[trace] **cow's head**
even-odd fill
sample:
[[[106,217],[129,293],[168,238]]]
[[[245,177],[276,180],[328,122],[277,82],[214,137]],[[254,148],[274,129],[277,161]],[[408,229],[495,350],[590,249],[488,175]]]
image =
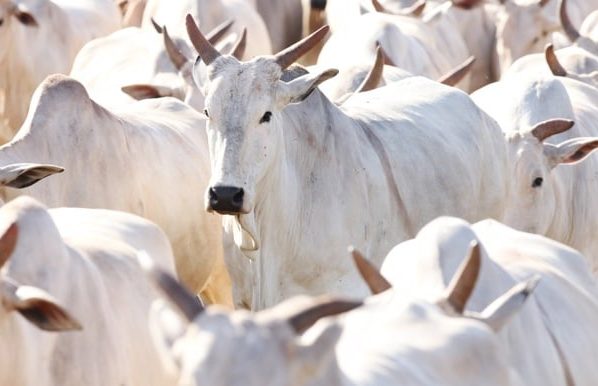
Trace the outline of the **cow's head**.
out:
[[[227,214],[239,214],[252,212],[255,201],[256,190],[262,177],[269,172],[283,146],[280,113],[288,104],[303,101],[321,82],[337,74],[337,70],[329,70],[314,74],[305,74],[287,82],[282,81],[283,71],[327,34],[328,28],[323,28],[301,41],[271,57],[259,57],[247,62],[241,62],[232,56],[220,54],[199,31],[192,17],[188,15],[187,26],[190,38],[199,55],[194,71],[194,75],[206,98],[204,112],[208,120],[207,125],[212,175],[206,198],[206,210]],[[198,69],[200,58],[207,67],[207,79],[205,83],[198,79],[201,75]]]
[[[594,149],[598,148],[598,137],[572,138],[557,144],[550,144],[545,141],[554,135],[565,132],[573,126],[574,122],[566,119],[552,119],[537,124],[530,129],[526,129],[507,135],[508,148],[512,171],[510,194],[504,219],[505,223],[524,231],[542,234],[546,234],[551,223],[557,206],[570,204],[563,201],[557,201],[567,198],[557,194],[558,184],[565,181],[556,181],[552,175],[552,170],[556,167],[563,164],[573,164],[581,161],[587,157]]]
[[[0,321],[16,312],[40,329],[48,331],[65,331],[82,329],[80,324],[47,292],[39,288],[20,284],[11,278],[0,272]],[[6,265],[17,246],[19,233],[19,224],[13,221],[0,237],[0,271]],[[0,331],[0,335],[5,332]]]
[[[170,276],[144,259],[153,279],[180,313],[174,312],[163,303],[154,303],[151,323],[156,341],[166,363],[177,370],[180,385],[246,386],[293,385],[333,386],[340,384],[339,378],[356,376],[373,380],[395,371],[406,384],[419,384],[421,373],[404,364],[415,364],[439,384],[508,384],[508,360],[496,335],[522,307],[537,283],[537,278],[518,284],[494,301],[479,314],[464,310],[477,280],[481,262],[479,250],[474,247],[436,303],[413,299],[393,301],[393,293],[388,292],[370,300],[363,308],[359,302],[305,298],[294,298],[272,309],[253,314],[243,311],[229,312],[212,308],[203,311],[195,297],[182,287]],[[313,325],[324,316],[347,312],[342,321],[332,318]],[[339,374],[337,364],[342,363],[341,368],[344,374]]]
[[[523,5],[517,4],[512,0],[502,0],[503,5],[497,14],[496,46],[498,58],[498,69],[499,74],[503,72],[517,59],[529,53],[542,52],[545,45],[550,42],[552,32],[558,31],[561,27],[556,18],[547,18],[544,8],[550,0],[542,0]]]
[[[154,338],[165,362],[179,374],[179,385],[250,386],[299,385],[304,383],[303,376],[316,376],[331,363],[334,355],[334,346],[340,335],[340,328],[334,325],[307,339],[300,335],[323,317],[342,313],[360,306],[362,302],[331,299],[293,298],[272,309],[255,313],[244,311],[230,311],[214,306],[204,309],[198,299],[166,272],[155,266],[148,258],[141,255],[139,261],[174,308],[170,308],[163,302],[154,303],[151,322]]]

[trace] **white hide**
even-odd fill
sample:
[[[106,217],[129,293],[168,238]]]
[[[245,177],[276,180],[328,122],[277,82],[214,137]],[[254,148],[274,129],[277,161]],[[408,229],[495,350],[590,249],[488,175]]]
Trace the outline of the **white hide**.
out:
[[[203,119],[201,115],[185,104],[172,98],[153,99],[124,106],[120,109],[107,110],[90,99],[82,85],[73,79],[57,75],[48,78],[38,89],[32,101],[30,114],[14,141],[0,148],[0,179],[6,184],[6,166],[14,163],[31,162],[56,164],[65,168],[65,172],[22,190],[4,189],[4,196],[9,198],[24,193],[43,200],[49,207],[70,206],[113,209],[134,213],[157,223],[172,241],[179,275],[189,287],[198,292],[203,288],[221,256],[220,218],[205,213],[201,198],[207,186],[209,177],[209,159]]]
[[[575,44],[567,47],[555,50],[555,54],[559,62],[567,72],[567,77],[578,80],[598,88],[598,55],[592,53],[581,46]],[[512,66],[502,75],[505,80],[512,76],[519,77],[525,74],[531,77],[552,75],[546,60],[545,53],[540,54],[530,54],[523,57],[514,62]]]
[[[246,27],[248,38],[244,58],[249,59],[255,56],[268,54],[272,53],[272,47],[267,28],[254,6],[246,0],[183,0],[174,2],[170,0],[148,0],[141,28],[153,30],[154,28],[151,22],[151,17],[161,26],[166,26],[171,36],[187,39],[187,34],[185,28],[185,16],[190,13],[198,21],[202,31],[209,31],[228,20],[234,21],[231,31],[235,32],[231,38],[234,42]],[[300,13],[297,18],[301,17]]]
[[[497,76],[503,73],[517,59],[527,54],[541,52],[550,39],[553,32],[562,31],[558,15],[558,0],[549,0],[545,6],[541,7],[538,1],[507,0],[504,5],[499,7],[496,22],[497,27],[496,36],[496,66]],[[598,9],[598,0],[567,0],[567,11],[573,24],[579,28],[586,16],[591,12]]]
[[[120,27],[120,18],[118,9],[112,0],[1,0],[0,5],[0,84],[0,120],[0,142],[4,143],[11,139],[25,119],[29,101],[36,87],[47,75],[55,73],[68,73],[75,55],[85,43],[95,38],[111,33]],[[10,9],[15,5],[22,11],[30,15],[37,25],[21,23]]]
[[[422,301],[416,297],[409,302],[388,292],[368,300],[367,304],[340,317],[324,319],[299,337],[279,315],[281,309],[293,310],[314,303],[313,299],[293,298],[272,309],[253,314],[242,311],[232,313],[212,308],[205,311],[188,324],[166,307],[154,307],[154,318],[161,321],[161,328],[155,332],[157,342],[162,344],[165,361],[177,364],[180,372],[179,385],[248,386],[370,386],[421,385],[472,386],[484,384],[500,386],[519,386],[511,374],[506,353],[496,333],[484,322],[467,317],[450,314],[433,302]]]
[[[301,0],[256,0],[257,10],[261,16],[268,30],[272,43],[272,48],[275,53],[287,47],[301,39],[302,35],[302,4]]]
[[[588,137],[598,136],[598,110],[595,103],[598,98],[598,89],[575,80],[560,77],[532,78],[528,75],[521,74],[487,86],[475,92],[472,97],[476,103],[497,120],[506,135],[511,167],[511,186],[504,219],[504,223],[524,231],[541,234],[576,248],[589,259],[593,270],[598,268],[598,244],[593,231],[598,225],[598,220],[591,209],[597,205],[595,192],[598,188],[598,181],[593,177],[598,167],[598,156],[592,155],[578,164],[564,164],[585,158],[587,151],[573,154],[576,149],[581,150],[579,146],[569,152],[564,141],[581,137],[580,143]],[[569,131],[549,137],[542,145],[529,131],[535,124],[553,118],[571,119],[576,123]],[[542,178],[542,185],[534,187],[534,180]],[[567,154],[574,158],[579,155],[575,160],[567,160]]]
[[[225,258],[235,285],[235,303],[261,309],[296,294],[342,293],[348,295],[362,295],[366,292],[346,254],[346,245],[353,244],[367,252],[377,264],[395,241],[409,238],[428,221],[442,214],[451,213],[470,219],[499,216],[502,212],[503,191],[500,183],[507,160],[489,150],[504,147],[502,134],[494,122],[477,108],[464,93],[420,77],[409,78],[375,90],[355,95],[339,109],[317,89],[307,97],[312,87],[330,74],[307,74],[287,83],[279,81],[282,74],[280,67],[268,58],[257,58],[249,62],[239,62],[228,55],[216,60],[209,68],[210,79],[205,88],[208,136],[212,166],[211,186],[230,186],[244,188],[242,215],[224,217],[226,231],[234,236],[237,252]],[[268,110],[271,114],[270,122],[258,123]]]
[[[322,49],[317,64],[323,67],[341,67],[347,63],[360,62],[373,62],[378,42],[395,66],[416,75],[422,75],[432,79],[438,79],[465,61],[470,55],[463,39],[458,32],[449,24],[439,24],[432,26],[418,19],[406,16],[399,16],[380,13],[369,13],[356,18],[352,24],[333,33]],[[468,78],[459,86],[467,91],[469,87]]]
[[[84,85],[92,99],[103,106],[118,106],[136,101],[132,97],[122,91],[122,87],[137,84],[150,84],[169,91],[160,96],[171,96],[184,99],[185,84],[179,77],[175,68],[165,50],[162,35],[153,30],[142,29],[135,27],[129,27],[102,38],[93,40],[84,46],[75,59],[70,76],[76,79]],[[180,48],[190,56],[191,52],[188,46],[180,43]]]
[[[594,327],[598,321],[598,288],[582,255],[570,248],[541,236],[520,232],[492,220],[485,220],[472,225],[456,218],[440,218],[423,227],[417,237],[396,246],[389,254],[383,264],[382,273],[391,282],[396,297],[408,297],[415,293],[427,300],[436,300],[451,279],[453,274],[465,256],[472,240],[476,240],[481,244],[482,262],[478,282],[467,304],[467,311],[480,312],[491,301],[518,282],[539,274],[540,280],[533,294],[519,314],[513,317],[500,333],[501,343],[506,352],[510,365],[524,385],[594,385],[598,379],[592,368],[592,360],[598,353],[598,339]],[[567,383],[567,371],[572,381]]]
[[[0,278],[39,288],[54,296],[83,327],[82,331],[64,332],[46,332],[40,330],[15,312],[8,310],[4,301],[0,307],[0,341],[4,349],[0,355],[0,383],[4,385],[39,386],[69,386],[82,385],[99,386],[123,384],[160,386],[174,384],[151,340],[149,321],[150,308],[157,295],[135,260],[137,251],[143,249],[161,266],[169,272],[174,271],[172,253],[167,239],[157,226],[136,216],[114,211],[65,208],[48,210],[32,198],[21,197],[0,208],[0,228],[4,230],[13,222],[19,225],[16,248],[2,268]]]

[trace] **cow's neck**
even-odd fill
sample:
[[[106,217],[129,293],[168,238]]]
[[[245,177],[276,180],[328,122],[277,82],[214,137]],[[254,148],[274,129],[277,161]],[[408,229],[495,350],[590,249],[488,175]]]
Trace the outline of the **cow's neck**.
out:
[[[255,207],[252,213],[243,217],[247,223],[252,222],[258,249],[246,255],[254,259],[253,270],[253,309],[259,309],[278,302],[282,294],[304,293],[301,288],[295,288],[286,278],[296,275],[296,272],[286,272],[285,260],[301,258],[307,256],[314,243],[311,230],[326,223],[342,198],[336,193],[346,191],[342,186],[344,170],[360,170],[356,149],[350,148],[350,144],[358,141],[352,141],[351,136],[356,136],[352,121],[317,90],[301,104],[288,106],[277,119],[281,120],[280,143],[266,175],[257,186]],[[323,229],[320,232],[338,232],[341,230]],[[319,208],[329,208],[329,212]]]

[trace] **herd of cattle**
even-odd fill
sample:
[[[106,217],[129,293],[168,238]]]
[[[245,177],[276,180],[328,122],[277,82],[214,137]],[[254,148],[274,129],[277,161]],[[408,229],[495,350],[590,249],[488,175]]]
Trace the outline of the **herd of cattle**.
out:
[[[549,385],[598,385],[598,196],[598,92],[598,0],[0,0],[0,311],[0,386],[146,386],[191,385],[234,386]]]

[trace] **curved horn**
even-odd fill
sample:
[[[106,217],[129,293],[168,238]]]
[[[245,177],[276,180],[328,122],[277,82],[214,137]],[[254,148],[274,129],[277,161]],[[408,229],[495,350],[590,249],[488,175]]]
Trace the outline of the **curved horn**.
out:
[[[163,28],[157,23],[153,17],[151,18],[150,19],[152,24],[157,33],[160,34],[163,32]]]
[[[545,48],[545,58],[549,68],[553,75],[557,76],[566,77],[568,73],[558,60],[554,50],[553,44],[549,43]]]
[[[221,55],[211,44],[200,31],[191,14],[187,14],[186,21],[186,26],[187,30],[190,40],[197,51],[203,62],[207,65],[209,65]]]
[[[549,2],[551,0],[539,0],[538,4],[541,8],[542,7],[546,6]]]
[[[231,55],[236,58],[236,59],[241,60],[244,54],[246,49],[247,33],[247,28],[244,28],[240,37],[236,43],[231,51],[230,55]]]
[[[13,253],[17,243],[19,230],[17,222],[13,222],[4,233],[0,238],[0,268],[3,266]]]
[[[207,41],[211,44],[214,45],[220,41],[233,24],[234,20],[230,19],[222,23],[210,31],[206,36]]]
[[[166,26],[163,29],[163,39],[166,50],[169,57],[172,62],[179,71],[189,60],[179,49],[175,44],[169,35]]]
[[[480,248],[478,243],[475,240],[471,242],[468,255],[458,268],[446,290],[446,300],[458,314],[463,314],[467,302],[473,291],[479,274],[481,262]]]
[[[376,58],[374,64],[360,85],[355,92],[357,93],[372,90],[378,87],[382,79],[383,72],[384,68],[384,57],[380,46],[377,46],[376,51]]]
[[[379,41],[376,41],[376,46],[378,51],[379,48],[381,54],[383,58],[383,63],[390,66],[397,67],[393,60],[390,58],[381,45]]]
[[[470,71],[475,61],[475,56],[470,56],[467,60],[447,74],[437,80],[439,82],[449,86],[454,86],[462,80]]]
[[[316,301],[316,304],[300,311],[289,317],[287,321],[297,334],[301,334],[311,327],[321,318],[336,315],[350,311],[362,305],[363,301],[355,301],[338,299],[322,298]]]
[[[329,32],[329,26],[325,25],[305,38],[298,42],[297,42],[283,50],[274,56],[275,61],[279,64],[282,69],[285,69],[297,60],[320,42]]]
[[[557,134],[564,132],[568,130],[574,125],[574,121],[566,119],[551,119],[539,123],[534,126],[531,131],[531,134],[535,137],[541,142],[550,137]]]
[[[413,16],[417,17],[421,15],[423,12],[426,6],[426,0],[419,0],[419,1],[415,3],[411,6],[402,10],[397,14],[401,15],[408,16]]]
[[[393,12],[384,7],[378,0],[372,0],[372,5],[374,9],[378,12],[396,15],[403,16],[420,16],[425,8],[426,4],[426,0],[419,0],[409,7],[403,9],[399,12]]]
[[[349,247],[349,252],[352,256],[356,266],[361,276],[368,286],[372,294],[378,294],[392,288],[392,286],[380,273],[377,268],[370,263],[360,252],[352,247]]]
[[[567,0],[560,0],[559,7],[559,15],[561,24],[566,34],[570,41],[574,42],[581,37],[579,32],[573,24],[570,19],[567,10]]]
[[[153,282],[178,309],[185,317],[191,323],[198,315],[202,313],[204,309],[197,297],[192,294],[173,277],[168,273],[155,265],[151,258],[144,252],[138,253],[138,260],[141,267],[148,275]]]
[[[480,3],[480,0],[452,0],[452,4],[457,7],[465,9],[470,9],[474,7],[479,3]]]

